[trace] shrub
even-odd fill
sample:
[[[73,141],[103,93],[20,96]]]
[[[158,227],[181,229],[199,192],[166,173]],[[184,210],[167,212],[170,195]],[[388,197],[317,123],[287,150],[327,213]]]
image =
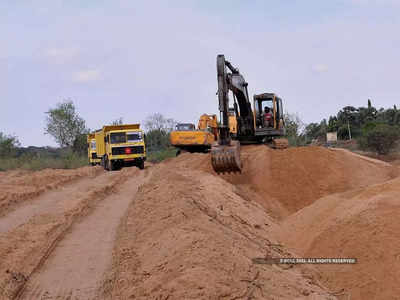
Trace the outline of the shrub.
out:
[[[168,158],[175,157],[177,152],[177,149],[171,147],[163,150],[157,151],[148,152],[147,159],[150,163],[151,162],[155,163],[160,162]]]
[[[379,154],[387,154],[396,147],[397,143],[400,138],[400,128],[396,126],[392,126],[385,124],[367,124],[364,128],[363,133],[364,131],[363,137],[359,141],[360,146],[365,149],[369,150],[374,151]]]
[[[80,156],[74,153],[69,153],[59,157],[54,157],[35,155],[22,155],[19,157],[8,157],[0,158],[0,171],[4,171],[13,169],[38,170],[49,168],[54,169],[69,169],[78,168],[84,166],[88,164],[88,160],[86,156]]]

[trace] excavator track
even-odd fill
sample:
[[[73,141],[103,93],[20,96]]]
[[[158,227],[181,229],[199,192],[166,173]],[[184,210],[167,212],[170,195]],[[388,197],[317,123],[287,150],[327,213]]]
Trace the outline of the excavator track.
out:
[[[220,145],[216,144],[212,146],[211,151],[211,161],[213,168],[215,172],[220,173],[241,172],[240,147],[240,143],[237,141],[231,141],[230,145]]]
[[[287,139],[285,138],[276,138],[278,139],[273,139],[272,144],[272,148],[277,149],[285,149],[289,147],[289,143]]]

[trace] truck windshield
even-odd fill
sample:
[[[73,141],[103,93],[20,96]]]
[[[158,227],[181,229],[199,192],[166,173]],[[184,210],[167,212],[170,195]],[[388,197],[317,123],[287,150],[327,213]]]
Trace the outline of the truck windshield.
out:
[[[119,132],[117,133],[112,133],[110,134],[110,138],[111,144],[124,143],[126,143],[126,133],[124,132]]]
[[[127,141],[130,142],[140,141],[142,140],[142,136],[141,132],[127,132]]]

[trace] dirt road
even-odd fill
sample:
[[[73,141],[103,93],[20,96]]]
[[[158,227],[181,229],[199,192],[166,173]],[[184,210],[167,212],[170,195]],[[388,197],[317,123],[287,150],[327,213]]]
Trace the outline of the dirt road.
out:
[[[243,170],[241,174],[216,175],[211,167],[209,154],[185,154],[145,169],[127,168],[113,172],[106,172],[99,168],[84,168],[72,171],[48,170],[32,173],[21,171],[0,173],[0,299],[277,299],[395,299],[400,292],[400,268],[398,264],[400,243],[398,238],[400,205],[398,199],[400,188],[399,167],[342,150],[311,147],[272,150],[261,145],[242,147]],[[329,257],[358,258],[356,265],[305,265],[270,263],[271,259],[291,257]]]
[[[30,199],[26,198],[7,214],[0,218],[0,253],[4,255],[5,260],[0,261],[2,296],[6,299],[18,298],[23,299],[95,299],[105,271],[111,264],[112,252],[117,228],[130,202],[134,201],[137,190],[146,180],[149,170],[140,171],[136,168],[126,168],[119,172],[102,172],[89,177],[80,178],[71,183],[67,183],[53,190],[42,193],[37,197]],[[32,238],[26,238],[28,233]]]

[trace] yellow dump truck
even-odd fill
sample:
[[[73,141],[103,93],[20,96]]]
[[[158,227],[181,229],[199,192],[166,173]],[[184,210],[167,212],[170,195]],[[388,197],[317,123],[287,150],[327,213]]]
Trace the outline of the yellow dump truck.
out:
[[[100,164],[101,160],[97,155],[96,144],[95,134],[93,133],[87,135],[88,154],[88,158],[89,164],[94,165]]]
[[[204,152],[211,148],[212,143],[214,143],[217,139],[217,120],[216,115],[211,115],[203,114],[199,120],[197,130],[194,124],[190,123],[180,123],[176,125],[175,130],[170,133],[170,142],[174,147],[178,148],[177,156],[181,151],[196,152]]]
[[[101,160],[101,165],[107,170],[115,170],[125,165],[134,165],[141,169],[144,169],[144,162],[146,159],[146,152],[144,140],[144,134],[139,124],[125,124],[121,125],[109,125],[105,126],[100,130],[96,131],[95,135],[96,141],[97,155]]]

